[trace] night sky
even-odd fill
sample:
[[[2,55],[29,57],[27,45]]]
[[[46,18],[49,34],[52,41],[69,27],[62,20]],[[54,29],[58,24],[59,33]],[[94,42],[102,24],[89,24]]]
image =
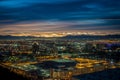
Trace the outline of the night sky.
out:
[[[4,35],[17,34],[25,33],[50,32],[62,32],[83,31],[95,31],[108,32],[108,33],[112,31],[113,32],[119,32],[120,30],[120,0],[0,0],[0,35]]]

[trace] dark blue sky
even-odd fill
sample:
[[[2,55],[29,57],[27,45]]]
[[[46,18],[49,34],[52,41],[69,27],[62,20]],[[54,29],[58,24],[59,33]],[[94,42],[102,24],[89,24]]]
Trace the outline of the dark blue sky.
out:
[[[15,33],[24,32],[30,32],[32,31],[37,32],[43,32],[62,31],[67,31],[78,30],[76,31],[83,30],[96,30],[103,31],[108,30],[106,31],[113,30],[120,30],[120,0],[0,0],[0,30],[2,34],[6,33],[7,34],[15,32]]]

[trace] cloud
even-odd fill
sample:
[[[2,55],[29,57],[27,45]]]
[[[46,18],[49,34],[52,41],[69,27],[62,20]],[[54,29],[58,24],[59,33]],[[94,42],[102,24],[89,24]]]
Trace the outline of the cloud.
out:
[[[83,30],[108,30],[109,27],[109,30],[114,30],[112,29],[118,30],[120,26],[120,25],[110,25],[108,26],[106,25],[104,20],[82,20],[80,21],[30,21],[17,23],[5,25],[2,27],[1,26],[0,32],[4,33],[8,33],[8,34],[13,32],[20,33],[29,32],[27,33],[36,32],[50,32],[65,31],[71,31],[78,30],[76,31]]]
[[[39,31],[43,32],[46,31],[60,31],[67,30],[65,31],[78,30],[84,30],[82,29],[89,30],[105,30],[120,30],[119,26],[120,24],[120,15],[119,17],[120,11],[120,1],[118,0],[115,1],[111,0],[69,0],[27,0],[4,0],[0,1],[0,31],[7,32],[18,32],[22,31],[27,32],[34,31],[32,32]]]
[[[23,7],[30,6],[30,5],[38,3],[48,3],[46,4],[50,3],[48,4],[53,3],[57,3],[66,2],[77,1],[75,0],[18,0],[20,1],[16,0],[2,0],[0,3],[0,5],[4,7],[14,8],[18,7],[16,8]]]

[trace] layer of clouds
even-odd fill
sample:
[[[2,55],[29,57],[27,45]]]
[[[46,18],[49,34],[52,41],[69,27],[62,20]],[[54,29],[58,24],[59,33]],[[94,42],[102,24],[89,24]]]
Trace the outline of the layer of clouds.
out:
[[[120,0],[78,0],[33,0],[1,0],[0,3],[0,31],[5,32],[24,31],[28,32],[33,31],[42,31],[40,32],[47,31],[51,31],[68,30],[105,30],[120,30],[120,7]]]

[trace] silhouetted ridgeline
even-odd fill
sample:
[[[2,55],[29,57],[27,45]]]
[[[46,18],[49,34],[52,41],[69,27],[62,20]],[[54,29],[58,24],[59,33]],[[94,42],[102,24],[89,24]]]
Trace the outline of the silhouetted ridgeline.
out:
[[[120,38],[120,35],[118,34],[116,35],[106,35],[102,36],[98,35],[69,35],[62,37],[58,37],[58,39],[109,39]],[[11,35],[4,36],[0,35],[0,39],[10,39],[8,40],[13,39],[30,39],[37,38],[35,39],[39,38],[37,39],[41,38],[45,38],[46,37],[41,37],[27,36],[9,36]],[[54,38],[56,37],[51,37]]]
[[[62,38],[71,39],[76,39],[74,38],[79,39],[107,39],[120,38],[120,35],[106,35],[102,36],[98,35],[69,35]]]
[[[4,36],[0,35],[0,39],[23,39],[32,38],[36,38],[32,36],[12,36],[8,35]]]

